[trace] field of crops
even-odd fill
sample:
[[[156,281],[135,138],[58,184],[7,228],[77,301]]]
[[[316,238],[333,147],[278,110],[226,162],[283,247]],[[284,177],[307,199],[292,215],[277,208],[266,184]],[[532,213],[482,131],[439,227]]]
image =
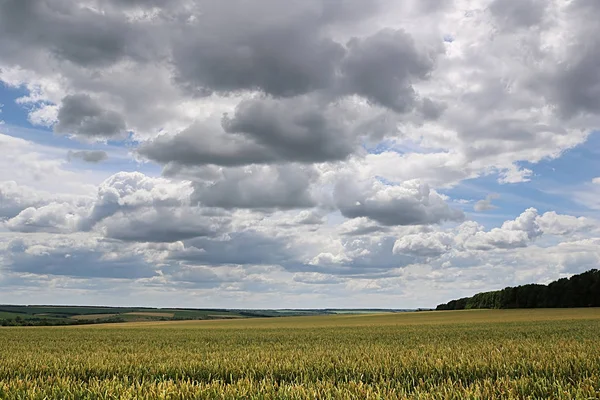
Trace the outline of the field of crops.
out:
[[[55,325],[72,325],[80,323],[128,322],[166,320],[194,320],[235,318],[260,316],[260,314],[243,315],[234,310],[214,309],[169,309],[118,307],[58,306],[30,305],[26,306],[20,305],[0,305],[0,325],[5,326],[23,325],[28,326]]]
[[[412,398],[427,399],[523,399],[600,399],[600,309],[548,310],[488,310],[405,313],[374,315],[345,315],[202,321],[133,323],[60,327],[0,327],[0,399],[143,399],[148,398],[183,399],[195,398],[235,399],[325,399],[329,398],[380,399]]]

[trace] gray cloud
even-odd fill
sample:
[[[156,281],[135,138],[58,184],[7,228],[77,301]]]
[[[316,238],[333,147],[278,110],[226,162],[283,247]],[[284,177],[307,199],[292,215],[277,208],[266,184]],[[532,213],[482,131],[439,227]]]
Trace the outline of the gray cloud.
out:
[[[174,61],[178,70],[177,81],[188,90],[195,94],[206,96],[214,91],[227,93],[258,89],[275,96],[293,96],[324,88],[334,79],[335,66],[344,53],[343,47],[329,39],[321,39],[314,33],[309,32],[314,26],[284,25],[280,26],[267,26],[263,31],[244,32],[243,25],[238,25],[236,29],[218,33],[208,32],[199,34],[193,29],[188,35],[196,37],[195,41],[184,40],[174,48]],[[211,15],[200,17],[197,27],[223,23],[218,20],[210,21]]]
[[[187,183],[176,183],[158,178],[152,178],[137,172],[133,173],[121,172],[107,179],[99,186],[97,197],[91,206],[86,216],[82,217],[78,225],[80,230],[89,231],[95,229],[103,232],[107,237],[127,241],[152,242],[172,242],[202,236],[215,236],[223,232],[230,220],[229,214],[208,208],[193,206],[189,203],[193,188]]]
[[[27,186],[20,185],[13,181],[0,182],[0,222],[4,220],[14,222],[16,227],[21,225],[20,221],[24,222],[30,220],[34,223],[39,219],[55,220],[55,215],[61,216],[64,221],[68,213],[85,206],[89,201],[88,197],[57,194],[36,190]],[[42,222],[42,226],[50,226]],[[63,213],[67,208],[69,212]]]
[[[334,202],[344,216],[348,218],[366,217],[376,221],[383,225],[411,225],[434,224],[449,220],[453,221],[462,220],[465,215],[459,210],[450,208],[446,202],[435,192],[431,191],[428,186],[413,182],[409,182],[404,185],[386,185],[376,180],[361,186],[348,180],[340,180],[334,190]]]
[[[474,204],[473,209],[476,211],[486,211],[490,210],[495,209],[498,207],[494,205],[493,206],[492,202],[494,199],[498,199],[500,197],[497,193],[494,193],[487,195],[486,198],[478,201]]]
[[[215,92],[227,93],[248,90],[258,90],[277,97],[295,96],[328,87],[335,79],[336,70],[345,52],[344,46],[327,37],[326,31],[330,26],[370,15],[377,9],[378,2],[366,3],[352,0],[330,1],[294,1],[285,3],[270,0],[255,4],[235,0],[225,8],[212,2],[200,2],[197,7],[203,12],[186,24],[173,48],[174,62],[177,72],[176,81],[194,94],[205,95]]]
[[[0,4],[0,45],[4,53],[11,49],[9,59],[31,57],[31,50],[46,51],[61,60],[66,60],[85,67],[110,65],[121,58],[131,54],[130,44],[135,43],[132,39],[132,28],[122,13],[96,12],[90,8],[81,6],[74,7],[70,1],[60,0],[2,0]]]
[[[495,0],[490,4],[489,9],[497,22],[504,28],[509,29],[526,28],[540,24],[542,22],[548,2],[543,0],[522,0],[518,1],[506,0]]]
[[[105,230],[106,237],[125,241],[140,242],[174,242],[197,237],[214,237],[223,232],[229,222],[228,218],[215,217],[208,212],[208,216],[201,209],[172,209],[144,209],[127,213],[121,212],[105,220],[102,225]]]
[[[506,221],[498,228],[493,228],[487,231],[479,224],[473,221],[467,221],[451,230],[423,232],[415,234],[404,235],[395,242],[393,250],[395,254],[405,254],[426,257],[438,257],[449,252],[453,254],[452,260],[457,257],[468,256],[468,252],[474,250],[478,251],[503,250],[526,248],[535,240],[544,234],[567,235],[588,231],[596,225],[592,220],[557,214],[553,212],[549,212],[540,216],[535,209],[531,208],[526,210],[513,220]]]
[[[447,107],[446,103],[436,102],[428,98],[425,98],[420,105],[419,109],[424,118],[430,120],[435,120],[439,118],[443,113]]]
[[[192,197],[192,203],[199,201],[203,206],[227,208],[277,208],[281,209],[308,208],[317,204],[311,193],[311,185],[317,176],[317,172],[309,168],[290,165],[283,166],[257,166],[241,168],[226,168],[222,170],[221,175],[216,181],[211,182],[201,181],[194,184],[194,193]]]
[[[416,93],[412,85],[414,81],[425,79],[434,66],[436,51],[425,53],[418,50],[411,35],[402,30],[384,29],[369,37],[362,39],[354,38],[348,44],[348,53],[341,66],[342,74],[342,84],[348,92],[358,94],[375,103],[382,105],[400,113],[408,112],[414,107],[416,100]]]
[[[549,99],[557,104],[562,115],[567,118],[576,116],[580,113],[589,113],[596,114],[600,112],[600,88],[595,84],[590,83],[600,81],[600,73],[596,67],[600,61],[600,41],[595,37],[589,37],[585,47],[573,46],[568,56],[569,62],[559,65],[545,77],[543,84],[548,93]],[[591,32],[585,32],[586,38]]]
[[[514,220],[505,221],[500,228],[494,228],[488,231],[484,231],[480,225],[472,222],[466,222],[458,228],[457,243],[467,249],[490,250],[495,248],[502,249],[526,248],[532,241],[541,236],[543,232],[538,223],[539,216],[537,210],[533,208],[529,208],[522,213]]]
[[[142,7],[147,8],[158,7],[162,7],[168,4],[170,0],[109,0],[117,6],[134,7]]]
[[[322,91],[334,96],[356,94],[403,113],[413,107],[415,93],[411,85],[412,81],[423,79],[432,68],[436,52],[422,52],[417,49],[411,36],[403,31],[383,30],[365,39],[355,38],[345,44],[327,36],[331,28],[359,18],[365,18],[380,8],[378,2],[337,1],[329,2],[314,1],[279,3],[275,1],[262,2],[258,5],[237,1],[226,8],[207,2],[200,5],[201,13],[185,25],[173,48],[173,62],[176,68],[176,81],[191,93],[202,96],[214,93],[236,93],[244,91],[259,91],[274,97],[289,97]]]
[[[465,248],[477,250],[507,249],[524,248],[529,244],[530,240],[526,232],[518,230],[507,230],[498,228],[494,228],[487,232],[478,232],[464,244]]]
[[[501,227],[501,229],[505,230],[516,231],[521,231],[526,233],[529,239],[533,239],[543,234],[543,232],[538,223],[538,211],[534,208],[529,208],[522,213],[514,220],[509,221],[505,221]]]
[[[294,161],[314,162],[345,159],[353,150],[354,144],[340,116],[332,115],[332,112],[327,113],[327,106],[320,104],[317,99],[306,98],[286,101],[275,101],[268,99],[245,101],[241,102],[237,107],[233,117],[224,117],[223,122],[224,131],[231,134],[242,133],[253,139],[256,143],[269,148],[283,159]]]
[[[175,136],[161,135],[151,141],[141,144],[138,150],[138,154],[161,164],[165,164],[171,169],[175,169],[179,166],[210,165],[237,166],[258,163],[271,163],[279,160],[277,155],[241,136],[235,135],[224,136],[219,126],[196,123]]]
[[[66,134],[73,134],[81,137],[94,138],[104,138],[124,135],[126,128],[125,121],[121,115],[116,112],[105,109],[101,106],[87,94],[78,94],[76,95],[69,95],[63,98],[58,113],[57,118],[58,122],[54,126],[54,131]]]
[[[76,230],[79,217],[78,213],[82,213],[82,209],[68,203],[62,203],[52,202],[46,205],[35,207],[29,207],[23,210],[16,216],[6,221],[6,226],[9,230],[19,232],[49,232],[53,233],[72,232]]]
[[[306,210],[300,211],[296,217],[294,218],[293,223],[303,225],[322,225],[325,221],[325,216],[326,212],[324,210],[315,209],[311,210]]]
[[[13,240],[9,245],[9,251],[6,266],[8,270],[14,272],[87,278],[97,277],[129,279],[148,278],[156,275],[155,267],[145,262],[139,254],[134,254],[115,248],[113,244],[92,239],[85,239],[80,236],[76,238],[68,236],[57,236],[47,241],[28,241],[20,239]],[[112,251],[118,252],[119,256],[112,258],[106,258],[107,253]]]
[[[346,250],[354,255],[351,260],[341,264],[347,269],[340,269],[338,273],[342,275],[367,276],[379,276],[388,272],[393,269],[408,266],[416,261],[412,255],[393,254],[393,247],[396,239],[391,236],[383,236],[380,240],[375,240],[367,235],[360,238],[349,238],[344,240]],[[335,267],[331,271],[335,271]]]
[[[221,121],[221,127],[214,124],[197,124],[172,137],[163,135],[148,143],[142,145],[138,150],[141,155],[163,164],[200,165],[213,164],[227,166],[289,162],[310,163],[346,159],[355,149],[358,132],[352,131],[347,121],[343,120],[344,114],[312,98],[299,98],[280,100],[264,98],[240,102],[232,117],[226,116]]]
[[[314,284],[321,285],[336,284],[342,282],[342,280],[334,275],[326,274],[322,274],[314,272],[307,272],[303,273],[295,273],[293,277],[293,281],[308,284]]]
[[[401,283],[412,279],[418,292],[433,293],[436,285],[464,283],[464,287],[509,281],[506,270],[521,279],[542,278],[598,263],[597,222],[583,218],[530,211],[489,231],[472,220],[448,230],[432,225],[464,218],[436,189],[488,174],[497,174],[501,184],[539,178],[520,166],[554,158],[585,141],[587,134],[599,126],[598,25],[593,17],[600,11],[597,1],[490,0],[485,2],[413,0],[394,2],[351,0],[184,1],[144,0],[0,0],[0,78],[5,84],[30,91],[18,101],[28,107],[31,122],[56,123],[54,130],[83,139],[118,140],[132,131],[132,151],[161,165],[168,180],[127,173],[116,174],[99,185],[96,197],[80,201],[0,182],[0,264],[13,276],[52,274],[66,276],[141,279],[158,292],[165,283],[180,288],[214,289],[223,281],[231,287],[218,292],[275,291],[276,301],[291,286],[303,286],[303,292],[319,290],[307,285],[341,281],[339,297],[347,301],[348,295],[410,290]],[[2,136],[1,178],[51,190],[84,193],[103,171],[77,173],[78,162],[65,168],[64,151],[6,136]],[[264,275],[252,279],[243,273],[260,264]],[[80,153],[71,157],[94,162],[104,156]],[[480,211],[494,206],[491,197],[474,204]],[[20,235],[29,239],[23,243],[5,243]],[[570,246],[563,245],[575,238],[582,243]],[[537,241],[544,234],[554,236]]]
[[[81,222],[79,227],[83,230],[90,230],[97,223],[121,211],[125,212],[145,208],[180,207],[185,205],[191,189],[184,184],[176,184],[159,179],[149,177],[139,172],[130,173],[126,172],[120,172],[111,176],[98,186],[97,197],[93,203],[87,216]]]
[[[190,264],[201,265],[275,265],[281,265],[288,268],[292,265],[301,264],[295,260],[297,255],[291,250],[284,239],[269,237],[258,232],[251,231],[231,232],[222,239],[200,238],[192,239],[185,242],[186,249],[171,252],[170,259],[178,261],[183,261]]]
[[[436,232],[432,233],[425,233],[406,235],[400,238],[394,243],[393,250],[393,254],[402,254],[413,255],[423,257],[436,257],[449,251],[454,242],[454,238],[451,234],[440,232]]]
[[[169,281],[174,282],[179,286],[183,284],[196,288],[212,288],[220,286],[224,282],[232,280],[230,279],[224,279],[220,277],[208,267],[198,266],[178,266],[174,268],[168,268],[163,269],[163,273],[168,277]]]
[[[78,159],[90,163],[98,163],[104,161],[108,159],[108,154],[104,151],[94,150],[96,151],[87,151],[84,150],[80,151],[69,151],[67,155],[69,160]]]
[[[139,155],[170,167],[174,164],[189,165],[203,165],[212,164],[226,166],[296,162],[308,163],[343,160],[358,150],[359,137],[366,136],[380,139],[387,134],[396,132],[393,119],[370,116],[366,118],[359,117],[338,99],[354,95],[363,97],[373,104],[404,114],[416,108],[426,119],[437,119],[443,111],[445,104],[428,99],[419,100],[412,83],[426,79],[433,68],[440,48],[418,49],[411,35],[401,30],[385,29],[365,38],[353,38],[344,46],[339,45],[339,54],[334,63],[320,62],[303,56],[301,51],[288,43],[284,47],[270,46],[269,51],[280,52],[275,59],[281,61],[292,47],[294,55],[304,59],[293,64],[273,67],[277,72],[269,72],[272,67],[261,65],[272,61],[269,54],[257,54],[252,44],[235,50],[209,45],[208,50],[223,52],[222,57],[234,57],[233,61],[217,57],[215,67],[211,67],[213,54],[204,54],[204,49],[185,49],[184,57],[201,56],[202,62],[184,62],[179,64],[215,71],[200,71],[202,86],[199,91],[208,95],[213,89],[222,92],[253,90],[263,91],[267,96],[240,101],[232,115],[224,115],[219,127],[214,120],[195,123],[176,135],[163,135],[139,147]],[[324,79],[307,80],[293,75],[299,72],[293,68],[303,68],[305,62],[319,71],[336,70],[335,77],[328,71]],[[268,25],[270,37],[255,39],[265,47],[278,36],[277,26]],[[309,46],[312,33],[303,25],[298,33]],[[260,75],[266,74],[268,81],[245,69],[244,62],[236,58],[250,56],[246,63],[248,68]],[[193,80],[190,74],[180,71],[179,82]],[[242,40],[255,40],[244,36]],[[226,39],[217,36],[220,42]]]
[[[600,80],[600,74],[595,66],[600,62],[600,41],[596,39],[598,35],[598,25],[588,17],[597,14],[600,10],[597,2],[585,0],[574,0],[561,9],[558,18],[569,23],[556,31],[569,37],[560,52],[545,51],[537,34],[529,34],[526,52],[538,62],[528,65],[531,70],[524,76],[526,87],[533,89],[537,95],[542,95],[552,106],[557,117],[564,121],[569,121],[583,114],[599,114],[600,106],[598,85],[590,83]],[[532,0],[514,2],[507,0],[495,0],[490,8],[495,16],[502,19],[503,24],[513,28],[534,26],[543,31],[548,29],[543,20],[548,8],[552,4],[546,1]],[[556,8],[552,11],[557,12]]]
[[[597,221],[588,218],[557,214],[556,212],[552,211],[539,216],[536,221],[540,228],[544,234],[563,235],[574,235],[579,233],[591,231],[598,226]]]
[[[30,188],[19,185],[13,181],[8,181],[6,182],[0,182],[0,220],[7,218],[11,218],[19,214],[23,210],[29,207],[39,205],[43,203],[43,199],[38,192]]]

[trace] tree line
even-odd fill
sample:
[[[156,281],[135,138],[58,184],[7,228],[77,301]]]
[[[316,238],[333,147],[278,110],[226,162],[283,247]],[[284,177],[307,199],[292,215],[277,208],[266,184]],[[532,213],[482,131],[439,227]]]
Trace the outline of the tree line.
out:
[[[451,301],[437,306],[436,310],[486,309],[529,308],[561,308],[584,307],[600,307],[600,270],[593,269],[569,278],[564,278],[554,281],[547,285],[531,284],[514,287],[508,287],[502,290],[479,293],[471,297],[467,297]]]

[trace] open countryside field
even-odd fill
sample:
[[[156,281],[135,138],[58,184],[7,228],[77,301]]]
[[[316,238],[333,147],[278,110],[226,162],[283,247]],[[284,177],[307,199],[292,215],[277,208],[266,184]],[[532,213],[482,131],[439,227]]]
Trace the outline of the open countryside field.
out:
[[[186,399],[190,398],[225,399],[299,399],[350,398],[394,399],[399,398],[444,399],[486,398],[585,399],[600,398],[600,308],[583,309],[484,310],[358,315],[348,315],[241,319],[233,320],[144,322],[66,327],[9,327],[0,329],[0,398],[15,399],[123,399],[143,398]]]
[[[119,314],[85,314],[83,315],[77,315],[70,317],[70,318],[78,320],[91,320],[109,318],[115,316]]]
[[[167,309],[124,307],[52,306],[34,305],[30,306],[16,305],[0,305],[0,325],[5,326],[24,325],[28,326],[51,325],[71,325],[78,323],[129,322],[163,320],[194,320],[252,317],[263,316],[258,312],[247,312],[243,315],[244,310],[239,311],[219,309]]]
[[[159,317],[172,318],[174,315],[174,313],[164,312],[131,312],[124,314],[127,315],[140,316]]]

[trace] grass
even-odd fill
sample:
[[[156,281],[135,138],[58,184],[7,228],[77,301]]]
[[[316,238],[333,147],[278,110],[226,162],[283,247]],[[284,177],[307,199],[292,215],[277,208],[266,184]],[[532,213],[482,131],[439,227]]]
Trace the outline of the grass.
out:
[[[600,309],[490,310],[292,317],[280,318],[130,323],[65,327],[20,327],[0,329],[0,399],[69,399],[186,399],[190,398],[241,399],[300,399],[355,398],[389,399],[404,398],[433,399],[591,399],[600,397]]]

